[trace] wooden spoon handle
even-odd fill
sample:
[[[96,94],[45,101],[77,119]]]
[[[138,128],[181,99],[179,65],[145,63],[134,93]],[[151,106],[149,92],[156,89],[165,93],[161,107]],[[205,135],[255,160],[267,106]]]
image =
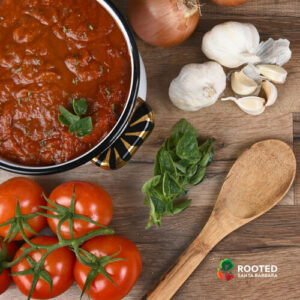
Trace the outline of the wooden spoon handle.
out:
[[[147,296],[147,300],[170,300],[177,291],[184,283],[202,261],[206,256],[209,253],[210,249],[206,248],[199,249],[199,242],[198,237],[178,259],[175,264],[161,279],[159,283],[153,291]]]
[[[173,267],[163,275],[155,289],[146,296],[146,300],[168,300],[172,298],[177,291],[183,284],[193,272],[206,256],[215,245],[229,233],[224,231],[224,227],[220,226],[217,220],[213,214],[202,231],[192,243],[186,250],[178,259]]]

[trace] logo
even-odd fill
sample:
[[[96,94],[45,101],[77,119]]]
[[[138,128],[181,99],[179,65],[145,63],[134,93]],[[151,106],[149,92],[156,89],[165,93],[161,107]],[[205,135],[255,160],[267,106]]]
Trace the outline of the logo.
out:
[[[218,269],[217,267],[217,276],[222,280],[230,281],[231,280],[234,278],[234,274],[233,276],[232,271],[234,267],[234,266],[233,262],[229,259],[225,258],[226,259],[221,260],[219,267]]]

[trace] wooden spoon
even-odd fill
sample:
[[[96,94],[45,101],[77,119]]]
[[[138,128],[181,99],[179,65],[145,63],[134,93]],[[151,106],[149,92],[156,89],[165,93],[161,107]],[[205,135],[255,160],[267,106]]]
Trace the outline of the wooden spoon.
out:
[[[293,152],[287,144],[278,140],[266,140],[255,144],[238,158],[228,174],[218,197],[216,204],[208,221],[202,231],[183,254],[179,258],[173,267],[162,278],[157,286],[146,298],[149,300],[167,300],[171,298],[188,278],[216,244],[233,231],[255,219],[265,213],[278,203],[286,194],[292,185],[296,172],[296,160]]]

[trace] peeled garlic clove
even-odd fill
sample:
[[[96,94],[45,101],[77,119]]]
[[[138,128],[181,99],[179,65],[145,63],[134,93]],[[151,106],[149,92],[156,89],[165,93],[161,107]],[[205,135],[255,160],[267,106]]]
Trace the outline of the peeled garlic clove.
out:
[[[277,89],[274,84],[273,84],[269,81],[263,81],[262,83],[262,87],[266,95],[267,99],[266,106],[270,106],[274,104],[276,102],[278,95]]]
[[[258,65],[256,66],[260,73],[265,77],[271,81],[275,83],[281,84],[285,83],[287,76],[287,71],[283,68],[279,66],[275,65],[261,64],[263,65]]]
[[[242,110],[248,114],[253,115],[258,115],[263,113],[265,109],[265,99],[260,97],[252,96],[248,96],[250,97],[246,97],[240,98],[238,99],[234,97],[223,98],[220,100],[225,101],[234,101],[239,107]]]
[[[258,86],[258,84],[252,79],[245,75],[246,74],[242,71],[238,72],[236,72],[232,73],[231,78],[231,85],[232,89],[236,94],[245,96],[248,95],[252,94],[257,90]]]

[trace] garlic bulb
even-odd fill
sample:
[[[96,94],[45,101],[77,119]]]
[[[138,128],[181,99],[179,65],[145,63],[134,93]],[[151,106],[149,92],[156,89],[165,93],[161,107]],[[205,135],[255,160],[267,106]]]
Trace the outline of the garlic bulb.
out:
[[[231,85],[232,89],[236,94],[245,96],[248,95],[252,94],[257,90],[258,86],[258,85],[255,80],[254,80],[246,75],[244,75],[246,74],[242,71],[238,72],[233,72],[231,75]]]
[[[256,55],[259,45],[260,37],[255,25],[229,21],[222,24],[217,25],[210,31],[205,34],[202,41],[202,50],[209,59],[214,60],[226,67],[231,68],[235,68],[247,63],[260,63],[260,58]]]
[[[265,109],[265,99],[260,97],[253,96],[250,96],[241,98],[238,99],[234,97],[223,98],[220,100],[225,101],[232,101],[236,103],[239,107],[242,110],[247,113],[251,115],[259,115],[263,113]]]
[[[222,67],[217,62],[207,62],[202,64],[189,64],[183,67],[179,75],[171,83],[169,89],[169,96],[173,104],[180,109],[187,111],[196,111],[200,109],[214,104],[226,88],[226,76]]]
[[[275,65],[270,65],[265,64],[261,65],[257,65],[257,68],[262,75],[271,81],[275,83],[281,84],[285,83],[287,76],[287,71],[283,68],[279,66]]]
[[[244,64],[251,64],[264,63],[282,65],[288,61],[291,58],[290,41],[282,39],[276,40],[270,39],[265,42],[260,43],[259,33],[254,25],[250,24],[235,22],[230,21],[217,25],[210,31],[205,34],[202,41],[202,50],[209,59],[214,60],[226,67],[231,68],[236,68]]]

